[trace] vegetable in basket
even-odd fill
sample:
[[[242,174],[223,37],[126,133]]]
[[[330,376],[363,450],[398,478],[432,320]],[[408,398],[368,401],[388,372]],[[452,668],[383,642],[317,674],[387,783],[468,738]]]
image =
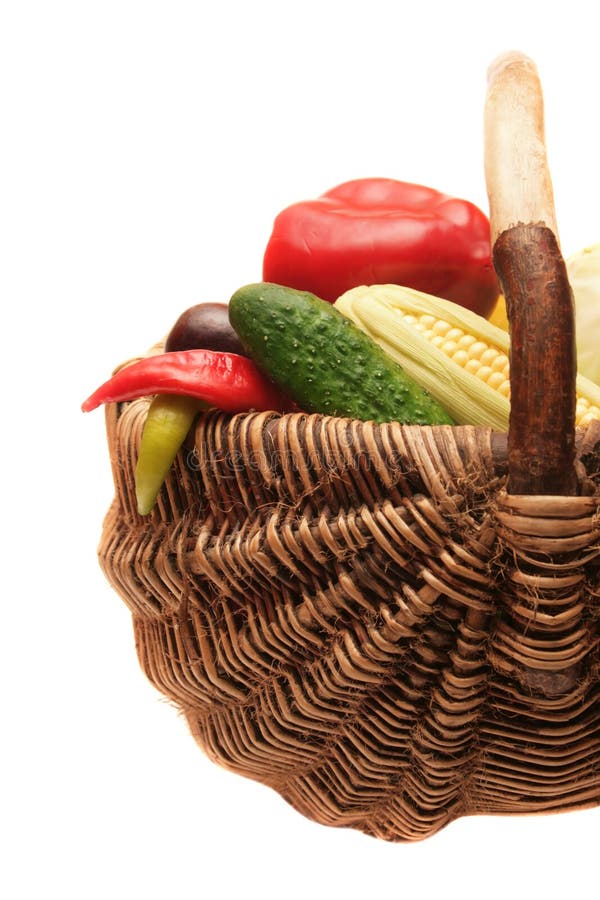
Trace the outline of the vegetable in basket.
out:
[[[579,371],[596,383],[600,385],[600,242],[575,254],[566,260],[567,271],[575,300],[576,338],[578,366]]]
[[[452,420],[443,407],[370,338],[332,305],[309,293],[269,283],[258,283],[242,287],[231,298],[229,306],[230,320],[248,353],[267,374],[306,411],[379,422],[390,421],[418,424],[452,424]]]
[[[200,349],[165,353],[141,359],[121,369],[84,401],[81,409],[88,413],[104,403],[125,401],[155,394],[171,394],[191,397],[231,413],[257,409],[289,409],[289,402],[269,379],[260,372],[251,360],[236,354]]]
[[[198,412],[213,405],[229,412],[269,409],[287,410],[291,404],[273,384],[259,372],[253,362],[241,354],[204,349],[192,349],[167,352],[142,359],[120,370],[92,394],[82,405],[83,411],[91,411],[103,403],[124,401],[157,394],[150,406],[142,437],[136,471],[136,493],[139,513],[144,515],[150,512],[166,475]],[[196,327],[201,319],[204,327],[194,338],[186,325],[185,314],[178,320],[176,334],[167,339],[167,346],[176,346],[178,341],[211,340],[206,327],[206,317],[195,312]],[[232,347],[237,345],[234,332],[229,338]],[[228,329],[219,328],[220,336]]]
[[[224,303],[214,302],[204,302],[193,306],[184,311],[177,319],[166,339],[165,346],[165,352],[179,351],[191,349],[204,349],[235,353],[239,355],[245,355],[243,347],[237,335],[229,322],[228,305]]]
[[[367,333],[419,383],[429,390],[448,411],[457,424],[488,426],[503,431],[508,429],[510,405],[509,360],[509,335],[480,316],[449,301],[395,285],[381,285],[354,289],[341,296],[334,306]],[[600,419],[600,388],[579,374],[577,381],[576,425],[585,426],[593,419]]]
[[[264,255],[263,280],[311,292],[332,303],[345,291],[358,285],[390,283],[403,285],[452,300],[485,316],[491,313],[500,291],[491,259],[489,220],[481,210],[468,201],[451,197],[428,187],[385,178],[365,178],[347,182],[328,191],[319,198],[294,204],[278,214]]]
[[[152,509],[164,480],[199,412],[209,407],[207,403],[185,396],[159,394],[153,400],[149,408],[143,430],[135,473],[136,500],[140,515],[147,515]],[[227,303],[207,303],[195,304],[183,312],[176,321],[168,335],[165,344],[165,352],[201,349],[229,352],[245,355],[239,339],[229,322]]]
[[[199,412],[208,408],[208,404],[187,396],[168,395],[158,394],[152,401],[149,407],[142,434],[135,473],[135,486],[137,506],[140,515],[146,515],[151,512],[164,481]]]

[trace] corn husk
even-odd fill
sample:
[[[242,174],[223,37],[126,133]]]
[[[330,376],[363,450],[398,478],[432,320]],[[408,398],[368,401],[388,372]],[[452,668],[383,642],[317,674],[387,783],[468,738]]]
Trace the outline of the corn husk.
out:
[[[406,315],[418,316],[427,314],[448,322],[504,353],[509,353],[509,334],[479,315],[452,302],[397,285],[376,285],[355,288],[345,293],[336,301],[335,306],[373,339],[444,406],[456,423],[490,427],[502,431],[508,431],[510,400],[456,363],[404,319]],[[583,397],[595,408],[600,408],[600,388],[581,375],[576,379],[577,395]]]

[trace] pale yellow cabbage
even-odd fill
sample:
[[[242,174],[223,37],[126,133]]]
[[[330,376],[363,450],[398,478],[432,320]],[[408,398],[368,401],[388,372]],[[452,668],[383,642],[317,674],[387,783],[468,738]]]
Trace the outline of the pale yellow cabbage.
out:
[[[576,338],[578,362],[578,371],[595,383],[600,384],[600,242],[570,257],[566,262],[568,274],[575,300]]]

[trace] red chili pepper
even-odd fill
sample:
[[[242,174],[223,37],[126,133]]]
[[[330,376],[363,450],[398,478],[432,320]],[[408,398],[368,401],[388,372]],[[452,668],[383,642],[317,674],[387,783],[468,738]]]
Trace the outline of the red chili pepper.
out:
[[[491,260],[489,220],[483,212],[470,202],[453,198],[427,187],[384,178],[355,180],[339,185],[316,199],[293,204],[278,215],[264,256],[263,280],[311,292],[332,303],[348,289],[361,285],[393,283],[454,301],[485,316],[491,312],[500,292]]]
[[[91,411],[103,403],[124,401],[154,394],[173,394],[195,398],[224,411],[232,413],[250,410],[289,410],[293,406],[271,381],[261,373],[250,359],[236,354],[199,349],[164,353],[145,358],[121,369],[109,380],[99,387],[82,405],[83,412]]]

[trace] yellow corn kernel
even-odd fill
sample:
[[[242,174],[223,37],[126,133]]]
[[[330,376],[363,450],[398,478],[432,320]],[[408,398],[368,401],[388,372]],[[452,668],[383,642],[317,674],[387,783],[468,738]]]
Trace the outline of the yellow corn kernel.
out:
[[[395,285],[378,285],[350,290],[336,301],[336,307],[376,341],[419,383],[428,390],[446,409],[457,424],[483,425],[506,431],[510,412],[509,339],[507,332],[468,310],[448,301]],[[579,375],[577,381],[576,425],[583,426],[600,417],[600,387]]]
[[[461,329],[456,327],[452,327],[446,334],[446,338],[448,341],[452,341],[456,342],[461,337],[465,334]]]
[[[492,367],[490,375],[486,379],[487,384],[493,389],[497,389],[507,380],[505,374],[500,371],[494,371]]]
[[[587,397],[579,396],[578,395],[576,403],[576,410],[575,414],[576,418],[576,424],[582,427],[588,425],[593,419],[600,419],[600,407],[590,402]]]
[[[492,374],[492,369],[488,366],[484,365],[480,365],[478,369],[475,374],[479,379],[487,383],[489,378]]]
[[[476,340],[468,349],[469,355],[471,359],[481,360],[481,357],[488,348],[487,344],[480,340]]]
[[[426,329],[422,332],[434,347],[438,348],[459,365],[463,366],[468,372],[485,381],[494,389],[498,388],[509,376],[509,364],[508,357],[497,348],[477,340],[474,335],[466,335],[460,328],[452,327],[449,322],[439,319],[434,322],[432,327]],[[408,314],[403,316],[404,323],[413,324],[417,321],[414,315]]]
[[[462,337],[458,341],[459,346],[463,349],[468,350],[469,347],[476,342],[477,338],[472,334],[467,334],[463,333]]]
[[[470,374],[475,375],[481,367],[481,363],[478,357],[470,357],[464,367],[465,371],[469,372]]]
[[[497,348],[488,346],[483,352],[480,357],[482,364],[486,366],[491,366],[496,358],[500,356],[500,353]]]
[[[432,331],[434,335],[439,335],[445,337],[451,326],[449,322],[442,320],[437,320],[432,327]]]
[[[469,359],[467,351],[465,349],[459,348],[450,356],[459,366],[464,367]]]
[[[508,356],[503,353],[498,353],[498,354],[491,364],[492,369],[495,371],[501,372],[505,374],[505,377],[508,377],[508,371],[509,363]]]
[[[443,339],[443,343],[441,344],[441,348],[446,355],[452,358],[459,348],[455,340],[449,340],[447,336]]]

